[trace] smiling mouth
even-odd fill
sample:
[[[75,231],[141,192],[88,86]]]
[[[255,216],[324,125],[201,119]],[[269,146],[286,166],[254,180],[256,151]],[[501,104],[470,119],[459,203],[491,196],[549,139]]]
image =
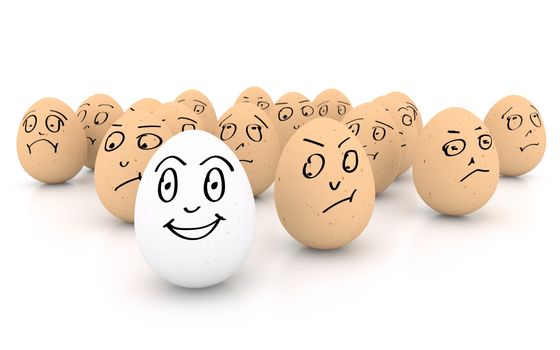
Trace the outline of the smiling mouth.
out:
[[[539,146],[539,143],[531,143],[523,147],[520,147],[520,151],[522,152],[527,148],[531,146]]]
[[[116,191],[122,187],[128,184],[137,180],[140,181],[141,179],[141,173],[139,172],[137,177],[132,178],[120,184],[116,187],[115,187],[114,191]]]
[[[479,172],[483,172],[486,173],[490,171],[487,169],[476,169],[472,171],[460,180],[460,182],[462,182],[469,177],[475,173]]]
[[[31,154],[31,147],[37,143],[41,141],[44,141],[50,144],[54,149],[54,153],[57,153],[58,143],[52,143],[52,142],[48,140],[43,138],[44,139],[39,139],[30,144],[26,144],[26,145],[28,149],[29,154]]]
[[[240,159],[240,163],[241,162],[253,163],[253,159],[249,160],[245,159]]]
[[[294,124],[293,129],[295,129],[296,130],[300,128],[300,125],[295,126]]]
[[[187,240],[199,240],[206,237],[212,233],[216,228],[221,221],[225,221],[226,219],[217,213],[215,214],[216,220],[206,225],[198,227],[192,227],[188,228],[178,227],[173,225],[174,219],[170,220],[162,227],[168,229],[172,233],[178,237]]]
[[[346,201],[348,201],[351,203],[355,194],[357,190],[355,188],[350,196],[336,202],[331,205],[322,211],[322,213],[325,213],[334,207]]]
[[[93,146],[96,140],[97,139],[94,139],[90,137],[86,137],[91,143],[92,147]]]
[[[375,160],[377,156],[379,153],[380,152],[377,152],[373,154],[368,154],[366,155],[372,157],[373,160]]]

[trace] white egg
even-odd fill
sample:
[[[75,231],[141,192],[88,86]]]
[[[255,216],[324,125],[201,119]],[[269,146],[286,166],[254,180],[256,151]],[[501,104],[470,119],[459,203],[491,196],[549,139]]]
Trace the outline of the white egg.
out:
[[[164,279],[176,285],[192,288],[207,287],[224,281],[237,271],[247,258],[255,238],[255,204],[250,183],[242,166],[233,152],[216,137],[204,131],[195,130],[176,134],[159,148],[146,167],[137,194],[135,213],[135,233],[141,252],[150,267]]]

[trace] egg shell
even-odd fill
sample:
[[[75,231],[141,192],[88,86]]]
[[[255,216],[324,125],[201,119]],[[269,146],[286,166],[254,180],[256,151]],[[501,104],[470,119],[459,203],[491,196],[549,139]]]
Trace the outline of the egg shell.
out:
[[[497,186],[499,175],[499,163],[497,151],[488,130],[479,118],[467,110],[460,108],[449,108],[439,113],[431,119],[424,129],[418,144],[417,152],[413,165],[413,178],[416,189],[423,201],[429,206],[440,213],[453,216],[459,216],[471,213],[481,208],[492,196]]]
[[[215,132],[215,136],[219,137],[236,155],[243,166],[251,184],[254,196],[257,196],[269,188],[274,181],[275,173],[281,150],[275,126],[271,121],[267,113],[255,105],[248,103],[240,103],[227,110],[218,122],[218,127]]]
[[[352,108],[352,106],[349,100],[343,93],[338,90],[332,88],[323,91],[317,96],[313,102],[316,107],[317,105],[317,112],[318,116],[322,117],[326,117],[337,120],[341,120]]]
[[[266,112],[267,114],[270,112],[273,102],[271,98],[267,92],[263,89],[259,87],[249,87],[240,94],[236,100],[234,104],[245,103],[250,103],[255,105]]]
[[[237,271],[246,259],[252,246],[256,232],[255,215],[255,206],[250,184],[240,163],[233,152],[221,141],[205,131],[194,130],[177,134],[165,143],[154,155],[146,167],[138,192],[135,214],[135,234],[141,252],[148,265],[166,281],[179,286],[193,288],[207,287],[224,281]]]
[[[152,113],[144,110],[127,111],[111,125],[102,141],[96,160],[96,170],[94,176],[96,191],[101,202],[111,214],[124,221],[133,222],[134,218],[134,206],[139,182],[141,181],[144,169],[153,154],[172,134],[168,127],[159,119],[154,117]]]
[[[154,117],[162,120],[169,128],[172,132],[174,134],[185,131],[192,130],[204,130],[204,124],[201,118],[192,109],[181,103],[173,102],[163,104],[153,111]]]
[[[496,103],[488,113],[484,121],[491,133],[497,147],[500,163],[500,173],[505,176],[520,176],[534,169],[540,162],[544,155],[546,147],[546,131],[540,113],[532,103],[524,97],[515,95],[505,97]]]
[[[308,247],[319,249],[335,249],[349,243],[362,233],[371,218],[375,200],[375,187],[374,178],[365,152],[359,141],[344,124],[329,118],[317,118],[302,126],[287,143],[282,153],[278,164],[275,183],[275,197],[276,209],[281,223],[291,236]]]
[[[96,94],[89,97],[81,103],[76,112],[78,118],[82,124],[86,135],[87,153],[87,159],[85,165],[92,170],[95,168],[95,160],[102,140],[111,124],[123,114],[121,106],[110,96],[103,94]]]
[[[161,102],[153,98],[143,98],[133,103],[127,110],[128,111],[145,111],[152,112],[158,108],[160,105],[161,107]]]
[[[175,102],[187,104],[186,105],[199,115],[204,124],[205,129],[203,130],[213,133],[217,126],[217,120],[216,113],[212,104],[208,98],[198,90],[190,89],[185,91],[176,98]]]
[[[309,121],[317,117],[316,106],[305,96],[297,92],[289,92],[281,97],[275,104],[272,109],[270,114],[271,118],[275,124],[279,137],[280,143],[282,147],[286,144],[291,136],[303,125]]]
[[[25,171],[32,177],[41,182],[50,184],[63,183],[73,178],[80,170],[86,162],[87,154],[86,136],[81,124],[73,110],[65,103],[55,98],[43,98],[32,105],[24,115],[18,130],[16,147],[19,160]]]

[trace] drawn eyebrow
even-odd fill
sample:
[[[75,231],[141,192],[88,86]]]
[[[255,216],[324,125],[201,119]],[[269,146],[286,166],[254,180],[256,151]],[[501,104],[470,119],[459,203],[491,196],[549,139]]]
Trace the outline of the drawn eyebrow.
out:
[[[362,120],[364,120],[364,118],[358,118],[351,120],[347,122],[346,121],[346,125],[347,125],[355,121]]]
[[[540,114],[540,113],[537,109],[537,108],[532,105],[530,105],[536,112]]]
[[[351,104],[344,101],[336,101],[343,104],[349,105]]]
[[[387,124],[377,120],[374,121],[380,124],[384,125],[394,130],[395,129],[391,126]]]
[[[184,99],[177,100],[178,103],[181,103],[186,101],[186,99],[182,98]]]
[[[264,98],[260,96],[258,97],[256,98],[258,99],[262,99]]]
[[[321,143],[310,139],[304,138],[303,141],[311,143],[321,147],[324,147],[324,144]]]
[[[479,126],[480,127],[478,127],[474,129],[475,131],[480,130],[483,128]]]
[[[284,105],[289,103],[287,102],[279,102],[275,103],[275,105]]]
[[[184,119],[194,122],[196,124],[198,123],[194,120],[190,118],[186,117],[179,117],[176,119],[180,120]]]
[[[30,114],[36,112],[36,110],[32,110],[30,111],[27,113],[26,113],[25,117],[26,117]]]
[[[81,108],[83,106],[87,106],[85,105],[90,106],[90,103],[85,103],[81,104],[78,108]]]
[[[325,100],[327,101],[324,101],[320,103],[317,104],[317,106],[320,106],[329,102],[331,101],[329,100]]]
[[[399,111],[402,109],[406,109],[404,110],[408,109],[405,107],[401,107],[396,110]]]
[[[107,106],[111,108],[113,108],[115,107],[109,104],[99,104],[98,107],[105,106]]]
[[[348,139],[349,141],[350,137],[347,137],[347,138],[343,140],[343,141],[339,143],[338,148],[340,148],[344,142],[345,143]]]
[[[301,104],[302,103],[311,102],[307,99],[303,100],[298,102]]]
[[[509,108],[501,117],[502,120],[506,115],[507,114],[513,109],[513,106]]]
[[[249,99],[249,97],[245,96],[242,97],[245,99]]]
[[[187,164],[182,160],[182,159],[177,156],[172,155],[165,158],[161,161],[160,161],[158,165],[156,166],[155,171],[156,173],[158,171],[160,166],[166,161],[169,159],[174,159],[178,161],[184,166]]]
[[[456,130],[448,130],[448,133],[453,134],[459,134],[460,132]]]
[[[256,115],[253,116],[256,118],[268,129],[268,127],[266,123],[260,118]]]
[[[54,110],[50,110],[50,111],[58,114],[64,118],[66,120],[68,120],[65,115],[58,111]]]
[[[112,124],[112,126],[121,127],[122,127],[122,124]]]
[[[230,162],[226,159],[221,156],[217,155],[215,155],[209,157],[200,163],[200,165],[202,165],[206,163],[208,161],[214,159],[218,159],[224,162],[229,168],[233,173],[234,169]]]
[[[234,114],[231,114],[225,118],[222,122],[220,122],[218,126],[222,126],[223,123]]]
[[[151,127],[158,128],[162,127],[159,125],[141,125],[137,127],[140,128],[149,128]]]
[[[200,103],[204,105],[205,106],[207,106],[206,103],[205,103],[202,101],[195,99],[192,100]]]

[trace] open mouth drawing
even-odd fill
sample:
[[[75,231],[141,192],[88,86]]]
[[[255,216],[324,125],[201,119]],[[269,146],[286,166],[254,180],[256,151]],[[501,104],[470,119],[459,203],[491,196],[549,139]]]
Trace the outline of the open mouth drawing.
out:
[[[520,151],[522,152],[527,148],[531,146],[539,146],[539,143],[530,143],[530,144],[523,146],[525,147],[520,147]]]
[[[94,139],[90,137],[86,137],[91,143],[92,147],[93,146],[96,140],[97,139]]]
[[[367,154],[368,157],[372,157],[373,160],[377,159],[376,158],[379,153],[380,152],[377,152],[373,154]]]
[[[460,182],[462,182],[472,175],[478,172],[482,172],[486,173],[490,171],[487,169],[475,169],[461,179]]]
[[[325,213],[336,206],[342,203],[347,201],[351,203],[355,194],[357,190],[355,188],[350,196],[336,202],[331,205],[322,211],[322,213]]]
[[[137,180],[140,181],[141,179],[141,174],[139,171],[138,176],[137,176],[126,181],[120,184],[116,187],[115,187],[114,191],[116,191],[122,187],[128,184]]]
[[[39,142],[43,141],[48,143],[53,147],[54,151],[54,153],[57,153],[58,143],[54,143],[44,138],[43,139],[39,139],[30,144],[26,144],[29,154],[31,154],[31,147]]]
[[[245,159],[240,159],[240,163],[241,162],[253,163],[253,159],[249,160]]]
[[[178,237],[187,240],[198,240],[206,237],[212,233],[216,228],[220,222],[226,220],[226,219],[217,213],[215,214],[216,220],[206,225],[198,227],[191,227],[187,228],[174,226],[173,223],[175,219],[169,220],[163,227],[167,229],[172,233]]]

